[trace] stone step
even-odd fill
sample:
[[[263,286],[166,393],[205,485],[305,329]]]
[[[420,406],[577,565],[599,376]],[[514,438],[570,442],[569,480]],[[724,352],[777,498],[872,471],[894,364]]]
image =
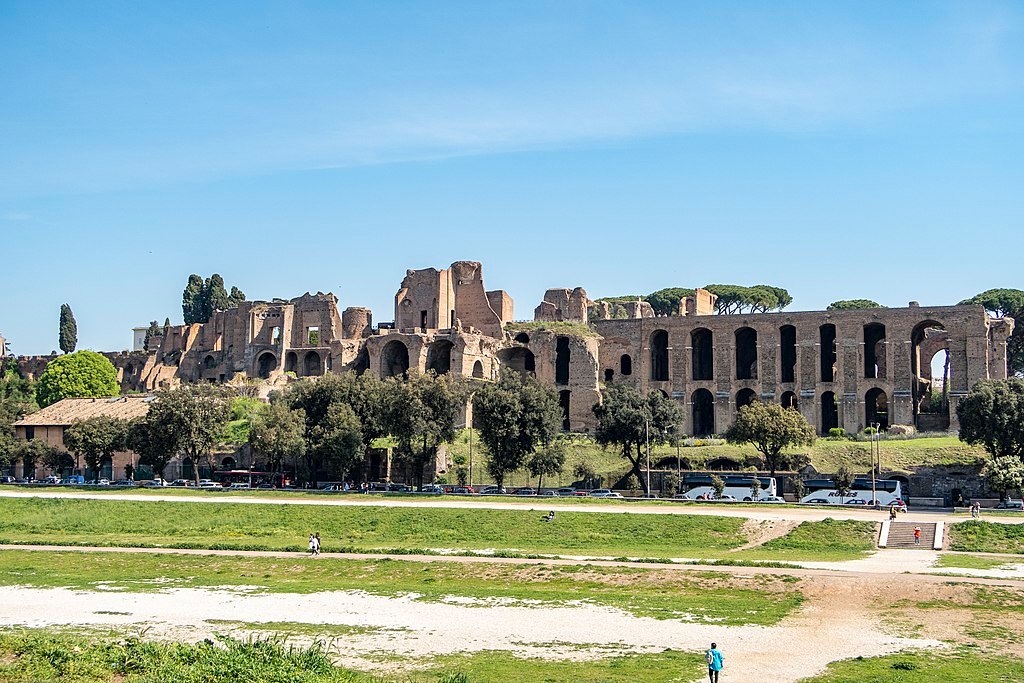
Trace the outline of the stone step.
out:
[[[936,525],[932,523],[902,522],[892,522],[889,526],[889,530],[886,542],[886,548],[921,549],[933,549],[936,533]],[[921,539],[919,545],[915,543],[914,530],[918,525],[921,529]]]

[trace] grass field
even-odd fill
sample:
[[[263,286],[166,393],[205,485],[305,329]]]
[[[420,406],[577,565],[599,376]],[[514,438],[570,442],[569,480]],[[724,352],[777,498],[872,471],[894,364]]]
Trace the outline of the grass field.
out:
[[[1017,559],[1016,561],[1008,557],[1002,558],[953,553],[943,553],[934,567],[941,568],[992,569],[1003,567],[1018,562],[1024,562],[1024,559]]]
[[[819,561],[835,561],[846,560],[862,556],[876,547],[877,523],[867,521],[826,519],[818,522],[803,522],[792,531],[784,536],[769,541],[753,549],[740,552],[745,557],[751,559],[805,560],[812,559]]]
[[[802,683],[935,683],[941,681],[947,683],[973,683],[980,680],[989,683],[1018,683],[1024,679],[1024,660],[996,655],[984,654],[965,649],[951,654],[934,654],[926,652],[910,652],[881,657],[846,660],[832,664],[824,674],[806,680]]]
[[[1024,525],[1016,524],[1003,524],[972,520],[949,525],[950,549],[957,551],[1017,554],[1024,554]]]
[[[712,571],[690,572],[672,568],[656,569],[578,565],[564,566],[406,562],[386,559],[369,561],[326,558],[283,559],[252,557],[20,551],[0,551],[0,585],[20,585],[45,588],[112,589],[151,592],[173,587],[190,588],[225,586],[248,586],[271,592],[303,594],[333,590],[359,590],[378,595],[416,594],[424,601],[438,601],[454,595],[485,600],[496,598],[531,601],[542,607],[580,600],[622,609],[635,615],[662,619],[685,618],[724,624],[775,624],[803,601],[796,578],[764,574],[743,578]]]

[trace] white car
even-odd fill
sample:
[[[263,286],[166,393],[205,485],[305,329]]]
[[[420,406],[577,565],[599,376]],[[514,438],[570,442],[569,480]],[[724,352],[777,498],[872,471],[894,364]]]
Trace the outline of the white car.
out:
[[[622,495],[609,489],[597,489],[590,492],[590,497],[605,498],[623,498]]]
[[[248,483],[236,482],[231,484],[228,488],[230,490],[248,490],[252,487]]]
[[[202,479],[199,483],[199,487],[197,488],[204,489],[219,490],[223,488],[221,484],[217,482],[207,479]]]

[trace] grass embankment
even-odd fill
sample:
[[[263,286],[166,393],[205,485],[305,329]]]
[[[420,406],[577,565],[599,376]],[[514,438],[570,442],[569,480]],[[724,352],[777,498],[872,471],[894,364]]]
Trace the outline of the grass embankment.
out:
[[[305,648],[292,647],[275,640],[240,641],[226,638],[219,643],[163,644],[130,639],[103,639],[35,631],[16,631],[0,634],[0,680],[16,683],[51,681],[83,683],[171,683],[216,681],[220,683],[465,683],[504,683],[508,681],[579,681],[583,683],[630,683],[640,680],[659,683],[679,680],[680,671],[699,675],[704,660],[700,654],[671,651],[640,655],[620,655],[592,661],[553,661],[536,658],[518,658],[506,652],[481,652],[470,655],[436,658],[409,672],[380,676],[334,667],[324,647],[318,644]]]
[[[486,601],[496,599],[521,601],[532,606],[548,607],[582,600],[627,611],[635,615],[663,619],[684,618],[723,624],[775,624],[803,601],[796,578],[765,574],[739,578],[718,572],[688,572],[675,568],[655,569],[620,567],[522,565],[438,562],[428,563],[388,560],[346,560],[322,557],[287,559],[249,557],[31,551],[0,551],[0,585],[20,585],[45,588],[110,589],[152,592],[168,588],[249,587],[268,592],[303,594],[334,590],[357,590],[384,596],[416,594],[421,601],[439,601],[453,595]]]
[[[1008,557],[1002,558],[954,553],[943,553],[934,566],[938,568],[950,568],[979,569],[984,570],[1001,568],[1024,562],[1024,558],[1015,560]]]
[[[1024,660],[963,650],[952,654],[936,654],[925,652],[911,652],[871,658],[858,658],[834,663],[829,666],[827,672],[806,680],[801,683],[934,683],[941,680],[950,683],[970,683],[976,681],[1015,683],[1024,680]]]
[[[803,522],[786,535],[769,541],[755,548],[737,554],[749,559],[836,561],[855,559],[876,548],[877,526],[875,522],[851,520],[836,520],[829,518],[816,522]]]
[[[187,547],[253,550],[304,550],[309,532],[320,532],[324,551],[362,551],[436,549],[457,549],[606,556],[685,557],[717,558],[746,543],[742,519],[712,516],[660,515],[560,511],[553,522],[543,522],[541,510],[448,509],[365,506],[327,506],[65,499],[6,499],[0,499],[0,542],[93,545]]]
[[[950,549],[955,551],[1018,554],[1024,554],[1024,525],[1018,524],[1003,524],[972,520],[949,525]]]

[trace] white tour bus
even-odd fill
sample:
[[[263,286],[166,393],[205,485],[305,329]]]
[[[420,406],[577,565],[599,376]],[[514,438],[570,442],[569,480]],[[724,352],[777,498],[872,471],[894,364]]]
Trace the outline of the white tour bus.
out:
[[[717,499],[712,483],[712,475],[689,475],[684,477],[682,484],[682,498],[688,500],[713,500]],[[728,500],[727,496],[731,496],[734,500],[752,502],[752,491],[753,477],[749,475],[743,476],[729,475],[722,477],[725,483],[722,498]],[[757,499],[761,500],[777,496],[777,490],[776,479],[769,477],[756,477],[760,483],[760,488]]]
[[[826,504],[860,504],[859,501],[864,501],[863,504],[872,505],[872,484],[870,478],[856,478],[853,483],[850,492],[843,496],[839,495],[834,483],[830,479],[808,480],[804,482],[806,495],[799,501],[803,503]],[[888,506],[892,504],[903,505],[904,501],[900,481],[875,479],[875,504],[882,506]]]

